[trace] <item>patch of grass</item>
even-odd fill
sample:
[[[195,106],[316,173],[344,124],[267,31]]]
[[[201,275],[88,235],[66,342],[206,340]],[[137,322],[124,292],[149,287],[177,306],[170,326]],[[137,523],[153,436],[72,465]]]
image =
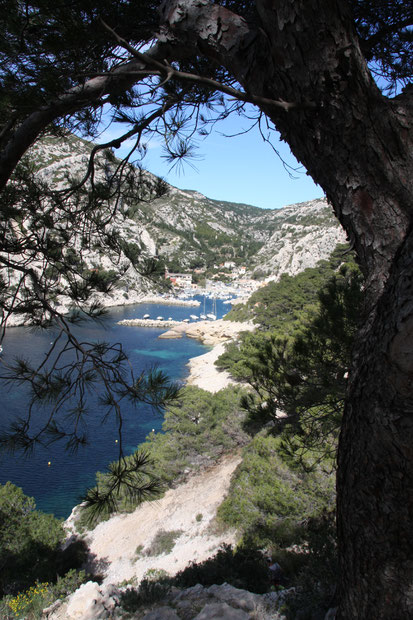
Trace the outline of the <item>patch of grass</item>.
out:
[[[135,550],[134,562],[135,562],[144,555],[143,550],[144,550],[144,546],[142,545],[138,545]]]
[[[158,556],[164,554],[169,554],[172,550],[175,544],[176,539],[180,537],[183,532],[182,530],[173,530],[169,531],[163,530],[159,530],[152,541],[151,545],[146,551],[146,556]]]
[[[201,522],[203,518],[203,517],[202,513],[198,513],[196,516],[196,520],[197,522]]]
[[[133,585],[137,583],[137,578],[136,576],[130,577],[132,578],[122,580],[122,581],[117,584],[118,587],[124,587],[129,585]]]

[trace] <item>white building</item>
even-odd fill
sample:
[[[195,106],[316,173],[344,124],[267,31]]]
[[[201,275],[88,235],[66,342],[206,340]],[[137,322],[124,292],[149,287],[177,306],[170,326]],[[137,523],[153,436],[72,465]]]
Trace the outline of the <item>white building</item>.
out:
[[[169,279],[174,285],[178,287],[189,288],[192,286],[192,274],[176,273],[172,273],[167,270],[165,272],[165,279]]]

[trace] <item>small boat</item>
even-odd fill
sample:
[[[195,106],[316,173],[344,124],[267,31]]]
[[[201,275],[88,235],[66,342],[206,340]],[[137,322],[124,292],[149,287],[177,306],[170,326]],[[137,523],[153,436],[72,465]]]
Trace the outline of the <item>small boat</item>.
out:
[[[215,297],[213,297],[213,306],[212,311],[211,313],[207,313],[207,317],[212,320],[216,320],[217,318],[217,313],[216,306],[217,306]]]
[[[194,320],[198,320],[199,317],[197,315],[191,314],[190,313],[190,318]]]
[[[150,316],[149,314],[144,314],[143,317],[143,319],[147,319],[151,317]]]
[[[157,315],[156,320],[161,321],[165,320],[164,319],[164,317],[162,316],[158,316]]]
[[[188,323],[190,322],[190,319],[186,318],[187,319],[183,319],[183,322]]]
[[[200,314],[200,318],[203,320],[207,319],[207,316],[204,314]]]
[[[0,346],[0,356],[2,354],[3,350],[3,348],[1,344]]]
[[[172,317],[168,317],[168,321],[172,321],[174,319]]]

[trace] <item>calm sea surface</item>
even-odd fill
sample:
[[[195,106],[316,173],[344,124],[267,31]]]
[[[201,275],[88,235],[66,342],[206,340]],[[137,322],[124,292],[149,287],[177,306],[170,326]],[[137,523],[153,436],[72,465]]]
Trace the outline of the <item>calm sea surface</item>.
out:
[[[80,449],[75,455],[68,453],[60,442],[46,448],[40,446],[27,458],[19,454],[11,455],[0,452],[0,484],[8,480],[21,487],[25,494],[35,498],[38,509],[53,513],[59,517],[67,517],[86,489],[94,484],[96,471],[103,471],[109,463],[117,458],[116,429],[111,420],[102,425],[102,413],[97,407],[93,407],[88,417],[88,428],[89,446]],[[198,315],[203,312],[203,299],[201,307],[190,307],[143,304],[112,309],[101,326],[91,321],[76,330],[83,340],[112,342],[120,342],[128,354],[136,374],[155,365],[176,381],[183,381],[188,374],[187,364],[189,359],[202,354],[208,350],[196,340],[184,337],[178,340],[165,340],[157,338],[165,329],[136,328],[117,325],[117,321],[127,318],[140,318],[147,313],[153,318],[159,316],[181,320],[192,314]],[[3,356],[4,360],[22,357],[33,362],[42,360],[52,337],[52,333],[35,331],[28,328],[10,328],[3,343]],[[124,408],[124,448],[127,453],[132,453],[152,429],[161,430],[162,416],[153,412],[149,406],[143,405],[137,408],[129,406]],[[4,426],[17,417],[24,416],[27,410],[27,401],[23,387],[7,386],[0,381],[0,426]],[[218,319],[228,311],[229,307],[217,299],[217,313]],[[206,299],[206,312],[212,312],[212,300]]]

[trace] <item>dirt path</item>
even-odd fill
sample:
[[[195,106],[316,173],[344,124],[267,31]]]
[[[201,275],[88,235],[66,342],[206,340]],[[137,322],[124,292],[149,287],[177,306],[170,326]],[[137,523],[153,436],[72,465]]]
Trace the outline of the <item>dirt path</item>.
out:
[[[134,577],[139,581],[148,569],[164,569],[171,575],[184,568],[191,561],[202,561],[213,555],[223,542],[235,543],[234,532],[215,533],[211,525],[217,509],[227,493],[231,476],[241,460],[240,456],[232,456],[222,460],[219,464],[200,474],[196,474],[178,488],[169,490],[162,499],[155,502],[146,502],[131,514],[116,516],[105,522],[98,525],[90,534],[89,538],[91,551],[102,564],[106,564],[104,584],[116,584]],[[153,539],[159,530],[172,531],[182,531],[170,553],[154,556],[136,555],[136,549],[140,547],[144,551],[150,546]]]

